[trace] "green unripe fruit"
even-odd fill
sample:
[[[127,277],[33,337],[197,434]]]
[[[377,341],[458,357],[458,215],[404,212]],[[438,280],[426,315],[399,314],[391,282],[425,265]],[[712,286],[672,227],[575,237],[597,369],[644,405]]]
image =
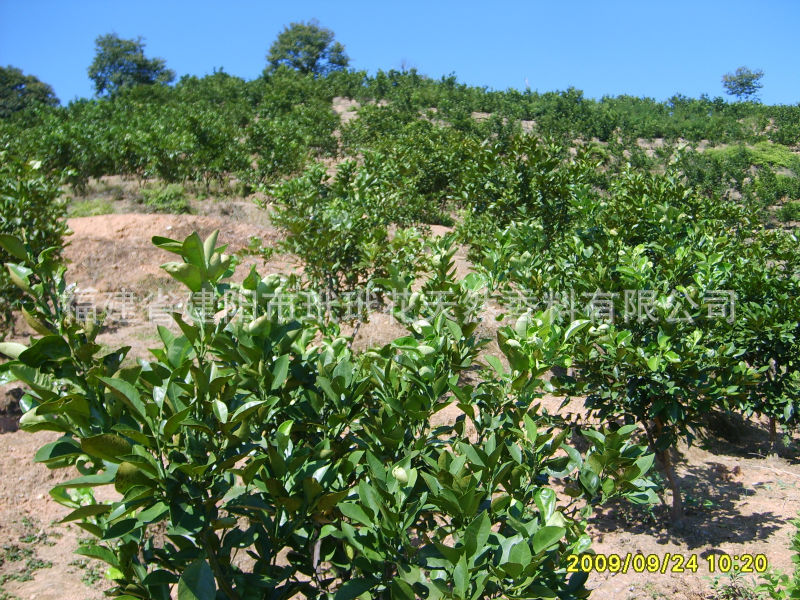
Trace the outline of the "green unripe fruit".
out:
[[[395,479],[402,484],[406,484],[408,481],[408,475],[405,469],[399,466],[395,466],[392,470],[392,474]]]
[[[123,494],[133,487],[138,485],[142,485],[152,487],[152,482],[142,470],[134,464],[127,462],[122,462],[119,467],[116,475],[114,484],[116,491]]]
[[[246,330],[249,334],[253,335],[257,335],[261,333],[265,330],[267,325],[269,321],[269,315],[262,315],[254,320],[246,326]]]

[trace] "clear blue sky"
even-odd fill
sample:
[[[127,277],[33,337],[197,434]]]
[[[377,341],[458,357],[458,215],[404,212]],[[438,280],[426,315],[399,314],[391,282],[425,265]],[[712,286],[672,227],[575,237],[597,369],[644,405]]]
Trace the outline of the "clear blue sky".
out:
[[[406,65],[434,78],[454,72],[461,82],[498,89],[529,87],[540,92],[577,87],[591,97],[624,94],[665,99],[678,92],[695,98],[701,94],[722,95],[721,75],[743,65],[764,70],[762,100],[767,103],[800,103],[800,69],[797,37],[800,30],[800,0],[672,0],[668,2],[607,0],[462,2],[408,0],[401,3],[350,1],[329,2],[296,0],[292,2],[181,0],[0,0],[0,65],[14,65],[52,85],[63,102],[94,93],[86,72],[94,54],[94,39],[112,31],[123,37],[144,37],[147,55],[161,57],[180,75],[211,73],[215,67],[250,80],[258,76],[264,67],[267,49],[286,23],[314,18],[333,30],[351,58],[351,67],[372,72]]]

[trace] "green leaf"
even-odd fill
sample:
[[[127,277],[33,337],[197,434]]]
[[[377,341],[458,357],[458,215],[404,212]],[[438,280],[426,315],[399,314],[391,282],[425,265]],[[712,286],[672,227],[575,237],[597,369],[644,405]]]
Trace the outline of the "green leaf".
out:
[[[532,544],[534,552],[537,553],[543,551],[557,543],[563,538],[566,533],[566,529],[562,527],[550,526],[546,526],[537,531],[533,538]]]
[[[508,556],[508,562],[520,566],[519,572],[530,564],[532,556],[530,548],[527,542],[523,540],[524,541],[517,542],[511,549]]]
[[[81,455],[81,449],[76,440],[70,437],[65,436],[43,446],[35,453],[34,461],[47,464],[54,463],[61,461],[66,457],[77,456]]]
[[[33,271],[25,266],[8,263],[6,266],[9,272],[10,278],[15,285],[24,291],[30,293],[31,290],[30,285],[29,278]]]
[[[176,262],[171,262],[160,265],[167,273],[175,279],[181,282],[193,292],[199,292],[202,288],[204,277],[202,271],[197,267],[191,264]]]
[[[527,440],[532,443],[535,443],[538,436],[538,430],[537,426],[535,422],[529,415],[525,414],[523,417],[523,420],[525,428],[525,435]]]
[[[20,310],[26,323],[39,334],[45,336],[51,335],[54,333],[47,327],[48,326],[30,312],[23,307],[20,307]]]
[[[464,552],[465,548],[463,547],[453,548],[442,543],[434,541],[434,545],[445,558],[447,560],[453,564],[457,564]]]
[[[181,575],[178,585],[178,600],[215,600],[216,594],[216,586],[213,573],[206,560],[198,559],[188,566]]]
[[[135,464],[128,462],[121,462],[115,476],[114,485],[117,492],[124,494],[131,488],[135,486],[142,486],[153,487],[153,483],[146,473]]]
[[[636,459],[635,464],[639,470],[642,475],[648,472],[652,466],[655,458],[655,454],[649,454]]]
[[[599,478],[597,474],[592,471],[588,468],[584,468],[580,474],[580,480],[590,493],[594,494],[598,488],[600,484]]]
[[[657,336],[657,340],[659,348],[663,349],[668,347],[668,342],[669,344],[670,337],[662,331],[660,331]]]
[[[227,422],[228,414],[228,409],[226,405],[221,401],[216,399],[212,401],[212,410],[215,416],[219,422],[223,424]]]
[[[164,584],[171,585],[179,582],[178,576],[164,569],[156,569],[148,574],[143,580],[142,583],[146,586],[162,585]]]
[[[572,322],[565,334],[564,339],[565,342],[569,340],[574,334],[580,331],[586,327],[590,324],[590,320],[577,320]]]
[[[136,518],[127,518],[129,519],[124,519],[115,523],[106,531],[102,537],[103,540],[108,540],[121,537],[137,529],[140,525]]]
[[[70,356],[70,348],[68,344],[62,337],[55,335],[49,335],[36,340],[31,346],[19,355],[18,360],[28,366],[37,368],[50,361],[66,358]]]
[[[271,386],[271,390],[275,390],[281,387],[287,377],[290,358],[289,354],[285,354],[276,359],[272,369],[273,380]]]
[[[131,444],[126,440],[120,436],[113,434],[101,434],[80,440],[81,448],[86,454],[106,460],[117,463],[121,462],[120,457],[130,454],[132,449]]]
[[[230,418],[230,422],[237,423],[243,420],[267,402],[266,400],[258,400],[254,401],[251,401],[244,404],[237,409]]]
[[[0,353],[12,359],[17,359],[21,353],[28,349],[27,347],[22,344],[14,342],[0,342]]]
[[[466,560],[466,556],[462,555],[455,567],[453,571],[454,591],[455,598],[465,599],[470,581],[469,570]]]
[[[27,257],[27,252],[23,243],[19,238],[9,234],[0,234],[0,246],[15,258],[25,261]]]
[[[605,444],[605,437],[602,433],[595,430],[589,429],[581,430],[581,434],[585,437],[593,441],[596,446],[602,449]]]
[[[80,546],[75,552],[76,554],[100,560],[114,567],[119,567],[119,562],[116,555],[110,549],[94,544]]]
[[[466,552],[466,557],[471,559],[484,551],[486,543],[491,532],[491,522],[487,512],[483,511],[472,521],[466,529],[463,536]]]
[[[559,596],[552,590],[542,585],[538,584],[532,584],[526,587],[526,594],[531,598],[535,598],[543,600],[548,600],[555,599]]]
[[[391,596],[392,600],[416,600],[417,596],[411,586],[400,578],[394,578],[391,585]]]
[[[372,527],[373,525],[372,519],[370,519],[361,506],[350,503],[342,503],[338,505],[338,509],[342,512],[343,515],[368,527]]]
[[[113,464],[108,466],[107,470],[98,474],[82,476],[59,484],[53,489],[70,488],[91,487],[105,485],[114,481],[118,469],[117,465]],[[52,496],[53,491],[50,492]]]
[[[659,366],[660,361],[658,356],[652,356],[647,359],[647,364],[651,371],[657,371]]]
[[[17,381],[17,378],[12,371],[11,366],[14,363],[8,362],[0,365],[0,385],[5,385]],[[25,407],[21,407],[24,412],[26,409]]]
[[[350,579],[346,582],[337,590],[333,596],[333,600],[352,600],[357,598],[377,585],[381,581],[377,578],[371,577]],[[178,600],[184,600],[180,598]]]
[[[146,417],[146,410],[144,404],[141,402],[138,390],[131,384],[121,379],[117,378],[99,377],[98,379],[111,389],[114,394],[128,404],[142,418]]]
[[[205,251],[203,242],[196,230],[183,241],[183,250],[182,254],[187,263],[194,265],[204,273],[206,268]]]
[[[488,355],[484,358],[494,370],[499,377],[503,377],[505,374],[505,370],[499,358],[493,355]]]
[[[111,508],[111,505],[99,504],[88,504],[90,505],[83,506],[75,510],[70,513],[59,522],[65,523],[76,520],[88,518],[109,512]]]
[[[665,358],[671,363],[679,363],[681,359],[680,358],[678,354],[673,351],[667,351],[664,355]]]
[[[496,513],[500,513],[506,509],[511,503],[512,499],[510,495],[506,494],[502,494],[492,499],[491,503],[491,507],[492,511]]]
[[[155,246],[176,254],[182,254],[183,248],[183,244],[179,241],[173,239],[160,236],[152,236],[151,241]]]
[[[203,244],[205,262],[208,264],[213,254],[216,247],[216,242],[219,234],[219,230],[215,230],[207,237]]]
[[[179,428],[183,424],[190,420],[191,407],[188,407],[172,415],[163,425],[163,434],[168,437],[173,435]]]
[[[639,424],[629,424],[621,427],[615,432],[619,437],[625,438],[635,431],[639,428]]]
[[[548,521],[555,511],[556,501],[556,493],[550,488],[542,488],[535,493],[534,499],[540,513],[541,522],[545,523]]]

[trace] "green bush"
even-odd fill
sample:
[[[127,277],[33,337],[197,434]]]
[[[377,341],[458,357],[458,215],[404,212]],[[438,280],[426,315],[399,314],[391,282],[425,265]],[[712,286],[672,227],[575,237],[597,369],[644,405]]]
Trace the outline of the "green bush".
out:
[[[768,207],[773,206],[785,200],[791,201],[800,198],[800,178],[796,176],[789,176],[777,174],[769,167],[761,168],[752,184],[747,190],[747,192],[753,194],[761,206]]]
[[[59,260],[64,237],[68,231],[65,219],[65,204],[60,198],[60,189],[51,177],[42,172],[40,163],[35,161],[26,163],[5,151],[0,151],[0,236],[16,235],[29,244],[35,254],[53,247],[49,255],[52,260]],[[8,331],[13,318],[13,312],[19,305],[22,295],[20,289],[12,282],[16,275],[3,268],[0,272],[0,340]],[[0,249],[0,265],[9,262],[12,257],[6,250]]]
[[[190,212],[190,207],[186,195],[184,187],[179,184],[170,184],[163,187],[143,188],[141,193],[144,205],[153,212],[179,214]]]
[[[285,231],[284,249],[297,255],[303,262],[305,280],[319,292],[334,296],[365,289],[370,282],[387,277],[394,271],[414,273],[420,271],[424,259],[421,236],[415,228],[406,226],[414,223],[402,189],[395,181],[392,170],[382,170],[372,161],[360,168],[352,160],[339,164],[335,178],[331,180],[326,173],[324,166],[318,163],[309,168],[302,176],[270,188],[277,207],[272,215],[273,222]],[[389,225],[401,226],[390,236]]]
[[[795,421],[796,402],[792,400],[797,374],[796,347],[787,344],[796,328],[794,305],[789,299],[796,291],[796,259],[773,248],[777,245],[757,236],[752,215],[735,204],[696,194],[671,171],[660,176],[629,172],[614,178],[607,194],[593,203],[570,202],[568,216],[557,229],[547,228],[542,217],[532,218],[521,214],[481,250],[479,270],[503,292],[503,298],[554,304],[571,318],[593,319],[596,326],[576,336],[571,395],[584,395],[587,408],[602,419],[614,418],[641,424],[671,486],[675,520],[683,518],[680,483],[672,465],[671,450],[679,439],[691,442],[710,408],[737,408],[781,418],[786,424]],[[730,312],[729,301],[737,295],[741,300],[763,305],[768,310],[760,313],[761,323]],[[772,361],[780,372],[767,383],[759,376]],[[712,318],[714,300],[729,312]],[[748,282],[744,277],[756,273],[764,275],[763,280]]]
[[[792,574],[787,574],[772,570],[762,577],[763,583],[757,587],[757,591],[767,596],[764,596],[772,600],[795,600],[800,598],[800,519],[796,519],[791,522],[795,526],[795,531],[790,544],[790,549],[793,553],[791,559],[794,564],[794,570]]]
[[[789,201],[781,206],[778,212],[779,219],[784,222],[793,222],[800,221],[800,201]]]
[[[69,217],[82,217],[95,216],[109,214],[114,212],[112,204],[107,200],[100,198],[95,198],[74,202],[69,206],[68,211]]]
[[[585,432],[588,449],[583,455],[566,443],[570,431],[553,426],[538,408],[543,376],[553,364],[567,365],[566,344],[583,323],[562,329],[549,313],[526,316],[501,333],[510,369],[495,361],[490,369],[475,362],[482,341],[476,338],[477,315],[462,303],[475,279],[461,282],[435,276],[427,287],[453,291],[451,311],[429,312],[424,289],[408,335],[355,356],[339,333],[325,334],[314,319],[284,317],[284,310],[268,310],[285,283],[278,275],[262,278],[253,270],[240,287],[222,282],[233,273],[231,260],[216,243],[216,233],[203,242],[196,233],[181,241],[154,237],[155,244],[181,258],[162,267],[191,290],[188,321],[176,315],[180,336],[158,327],[163,346],[153,350],[154,360],[121,369],[128,347],[102,355],[95,321],[79,321],[64,308],[64,269],[36,257],[16,238],[2,240],[18,259],[19,283],[30,291],[28,310],[49,332],[29,345],[0,344],[0,352],[13,359],[0,367],[0,379],[28,384],[21,426],[26,431],[55,430],[63,436],[39,449],[35,459],[53,469],[77,467],[80,477],[57,484],[50,495],[72,510],[63,521],[76,523],[95,539],[80,546],[78,553],[108,562],[116,596],[165,600],[175,596],[205,600],[307,597],[411,599],[417,597],[452,599],[586,597],[586,573],[567,574],[568,557],[591,549],[585,523],[594,503],[621,497],[642,503],[653,502],[653,484],[645,478],[654,458],[630,439],[634,426]],[[433,425],[433,415],[454,402],[463,414],[452,423]],[[110,501],[97,500],[91,489],[112,484],[120,496]],[[443,253],[443,271],[449,272],[449,253]],[[458,375],[472,370],[469,384]],[[555,480],[566,493],[556,495]]]

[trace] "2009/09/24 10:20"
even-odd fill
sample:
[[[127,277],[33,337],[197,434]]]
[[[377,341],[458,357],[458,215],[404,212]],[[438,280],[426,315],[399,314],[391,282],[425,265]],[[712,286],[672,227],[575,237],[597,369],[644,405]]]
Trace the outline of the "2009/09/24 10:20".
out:
[[[668,553],[662,555],[654,554],[634,554],[628,553],[623,555],[613,554],[573,554],[568,557],[567,572],[574,573],[582,572],[586,573],[591,572],[627,573],[631,571],[638,573],[681,573],[688,572],[695,573],[699,570],[700,560],[706,560],[709,573],[727,573],[733,571],[744,573],[765,573],[768,569],[768,560],[765,554],[744,554],[740,555],[712,554],[703,559],[699,558],[697,554],[688,555]]]

